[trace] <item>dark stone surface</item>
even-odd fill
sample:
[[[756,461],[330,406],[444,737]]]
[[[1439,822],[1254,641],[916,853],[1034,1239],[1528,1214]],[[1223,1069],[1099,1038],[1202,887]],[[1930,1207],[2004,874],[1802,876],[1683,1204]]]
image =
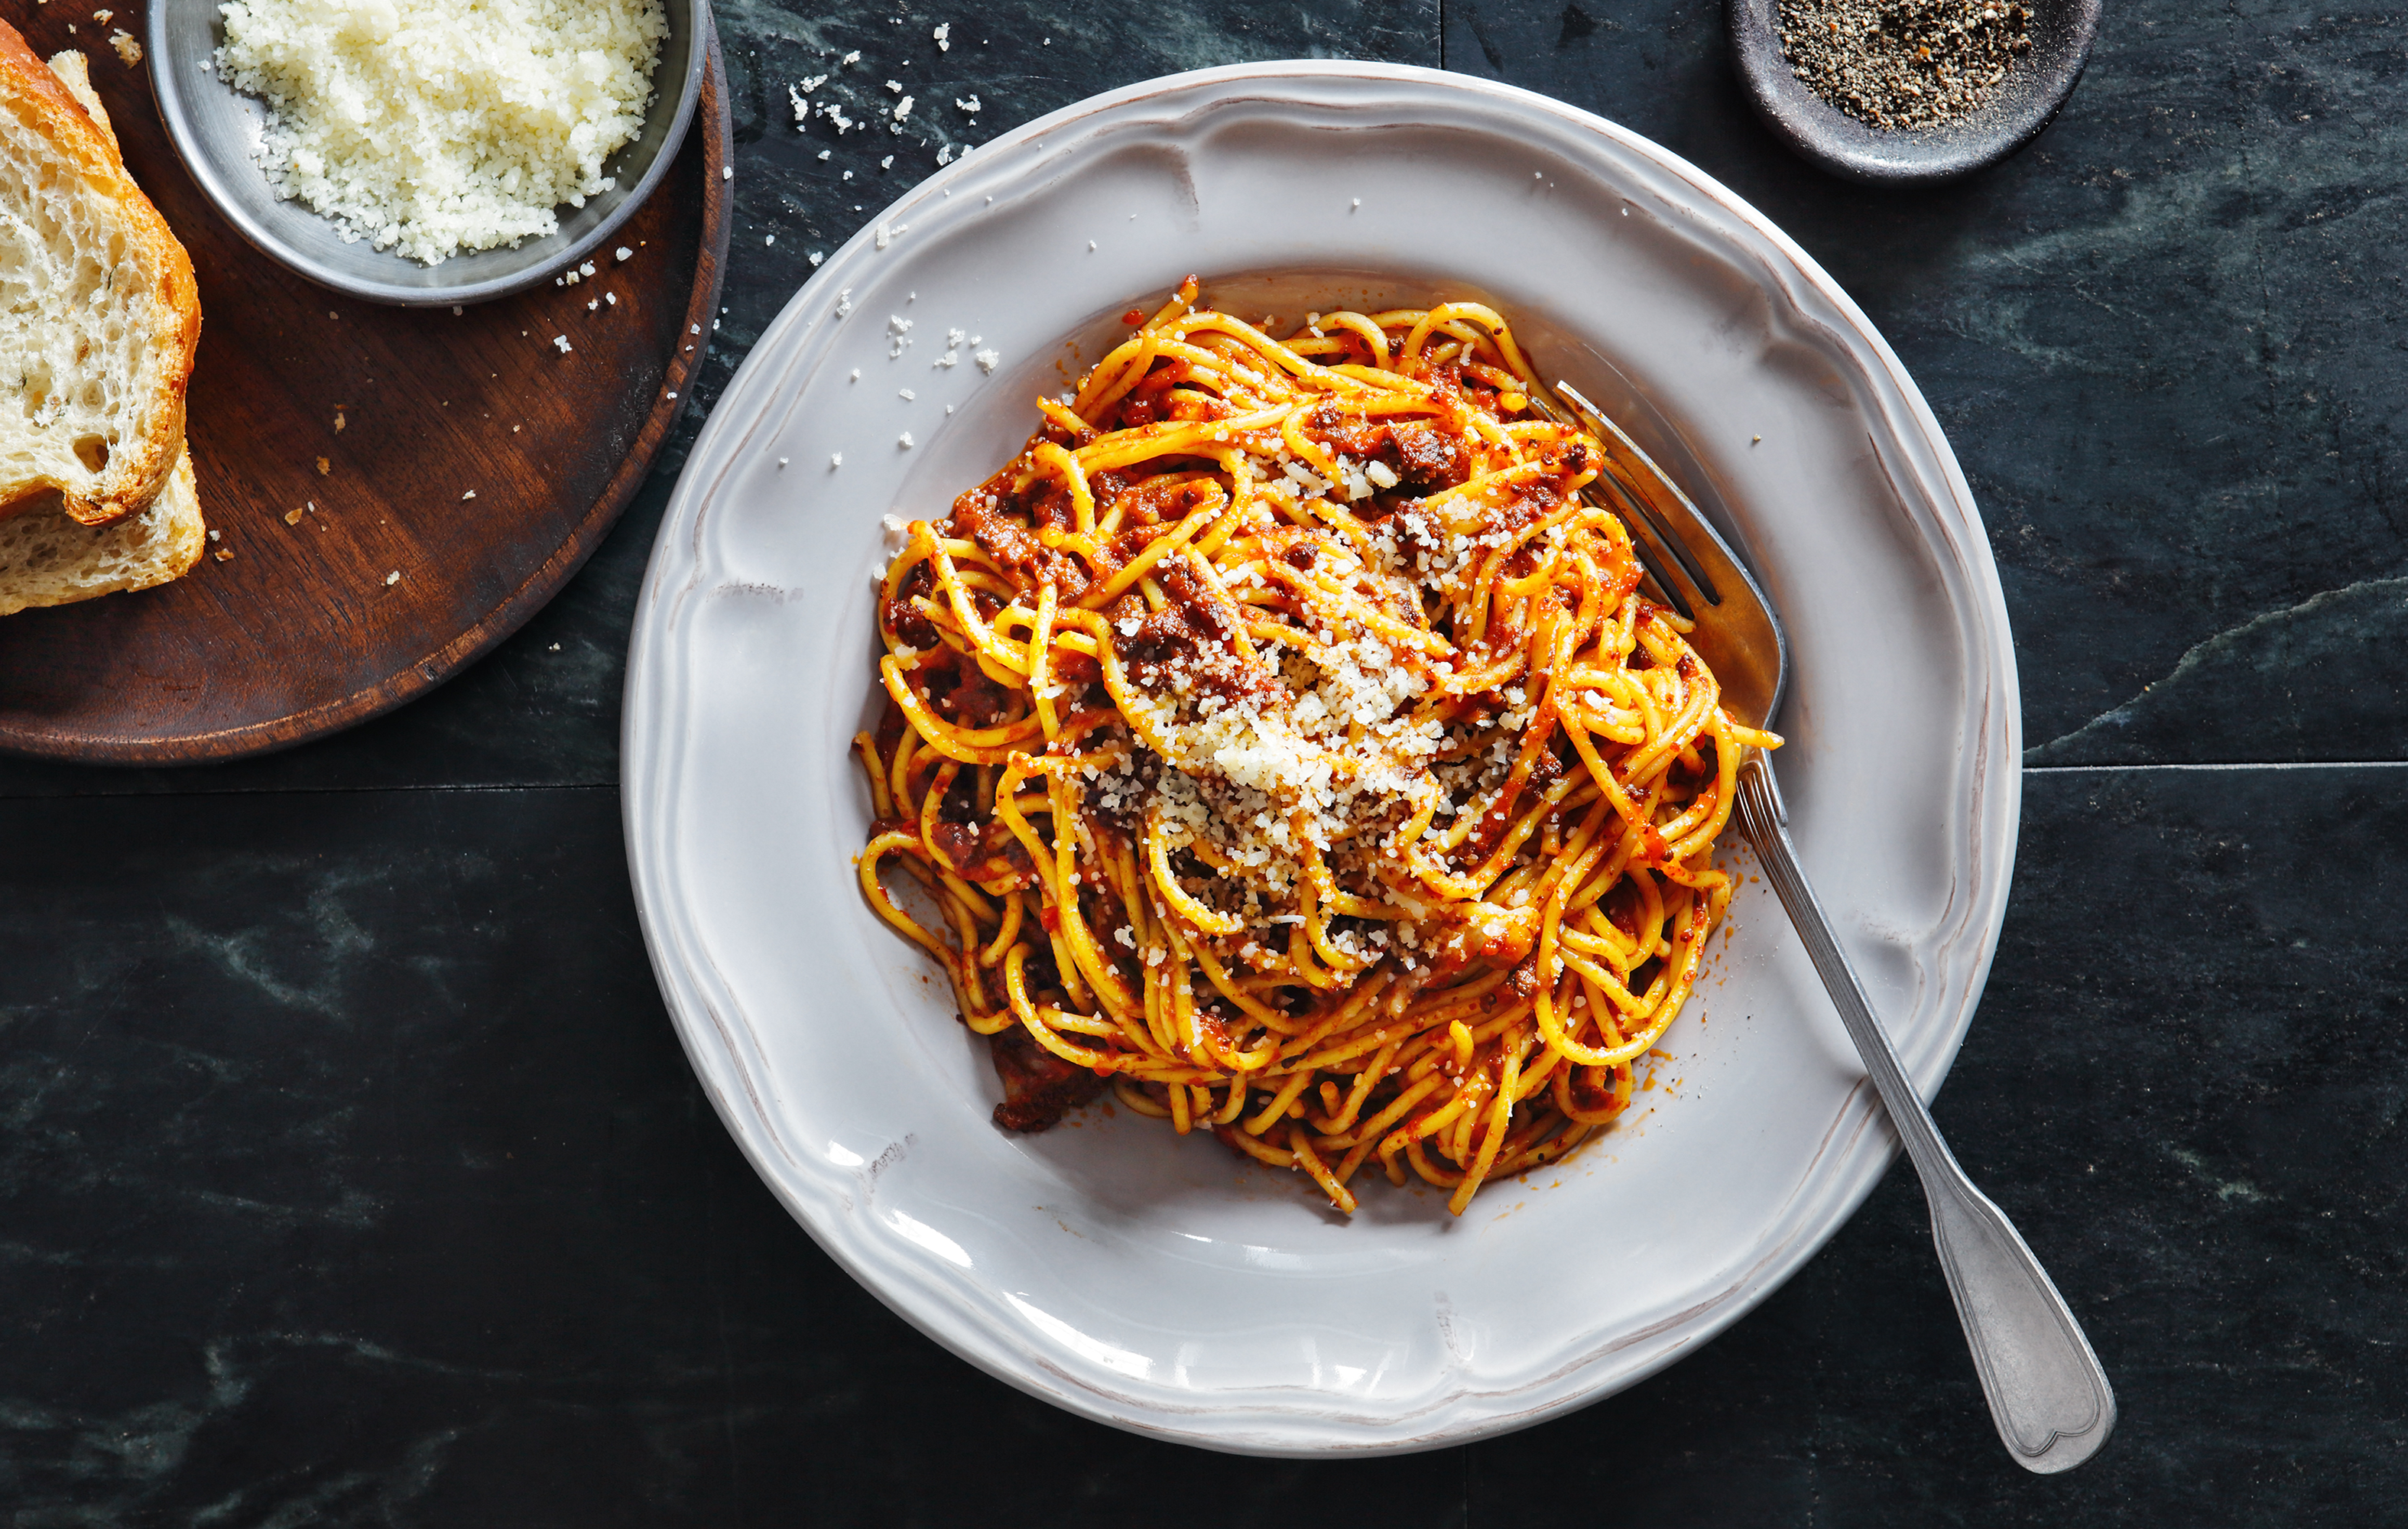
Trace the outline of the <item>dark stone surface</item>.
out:
[[[0,763],[0,1519],[12,1525],[675,1525],[1185,1522],[2354,1525],[2396,1517],[2408,1494],[2408,1040],[2401,941],[2408,768],[2162,768],[2166,761],[2408,760],[2408,550],[2391,428],[2403,401],[2398,124],[2408,119],[2408,31],[2396,14],[2261,5],[2113,7],[2085,85],[2034,150],[1958,189],[1900,196],[1849,188],[1789,159],[1756,124],[1723,60],[1719,4],[1477,4],[1011,6],[982,20],[858,7],[822,21],[758,1],[721,7],[738,102],[741,219],[699,418],[795,286],[934,156],[1107,86],[1197,64],[1303,52],[1380,55],[1500,76],[1601,111],[1685,153],[1780,221],[1857,296],[1923,383],[1987,515],[2015,623],[2033,763],[2028,779],[2015,897],[1987,1000],[1937,1111],[1960,1158],[2018,1221],[2083,1317],[2120,1391],[2123,1427],[2098,1462],[2044,1482],[2015,1471],[1992,1436],[1902,1168],[1801,1276],[1722,1339],[1634,1391],[1525,1435],[1435,1455],[1347,1465],[1236,1461],[1125,1437],[1019,1396],[914,1335],[825,1260],[758,1184],[698,1095],[651,982],[626,888],[613,783],[624,637],[652,535],[695,419],[625,521],[564,596],[487,661],[405,711],[292,754],[199,772],[104,772]],[[853,116],[909,85],[909,132],[795,133],[783,86],[825,71]]]
[[[2408,955],[2386,938],[2408,873],[2386,850],[2408,836],[2402,768],[2038,772],[2030,780],[2015,900],[1985,1007],[1937,1109],[1961,1159],[2017,1220],[2074,1303],[2119,1387],[2124,1423],[2103,1456],[2069,1477],[2039,1481],[2011,1465],[1989,1427],[1903,1167],[1801,1276],[1721,1340],[1632,1392],[1523,1435],[1432,1455],[1346,1464],[1240,1461],[1143,1441],[1073,1419],[982,1377],[904,1326],[824,1257],[754,1179],[701,1098],[652,990],[625,883],[614,793],[605,790],[305,793],[0,804],[14,950],[0,1020],[0,1499],[12,1524],[709,1525],[1211,1522],[2032,1524],[2360,1523],[2408,1491],[2408,1210],[2401,1133],[2408,1094]]]

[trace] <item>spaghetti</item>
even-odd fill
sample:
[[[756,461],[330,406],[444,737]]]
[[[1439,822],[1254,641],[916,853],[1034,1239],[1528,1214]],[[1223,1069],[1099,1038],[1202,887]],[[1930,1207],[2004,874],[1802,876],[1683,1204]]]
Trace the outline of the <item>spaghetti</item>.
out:
[[[1562,1157],[1628,1107],[1635,1061],[1656,1043],[1690,993],[1731,883],[1712,863],[1743,749],[1781,742],[1730,720],[1681,619],[1637,593],[1641,575],[1622,522],[1584,494],[1606,463],[1598,439],[1559,420],[1499,314],[1482,305],[1315,316],[1286,340],[1197,303],[1195,279],[1091,370],[1008,466],[957,499],[944,522],[911,522],[880,590],[885,722],[856,739],[878,816],[857,872],[875,910],[946,966],[965,1024],[990,1038],[1007,1095],[997,1124],[1036,1131],[1108,1087],[1125,1107],[1310,1178],[1346,1213],[1365,1165],[1445,1188],[1458,1215],[1483,1182]],[[936,917],[915,919],[881,880],[889,865],[915,878]]]

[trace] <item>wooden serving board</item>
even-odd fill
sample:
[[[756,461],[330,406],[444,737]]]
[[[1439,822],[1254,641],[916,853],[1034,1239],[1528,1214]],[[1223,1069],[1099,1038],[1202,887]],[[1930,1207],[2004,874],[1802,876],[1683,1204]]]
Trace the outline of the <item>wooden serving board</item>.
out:
[[[728,245],[730,133],[724,63],[713,38],[703,95],[673,169],[611,243],[633,258],[596,257],[596,278],[466,309],[404,310],[342,298],[288,273],[246,244],[185,174],[156,113],[145,64],[128,68],[106,43],[109,30],[142,32],[138,8],[120,2],[109,27],[93,23],[88,5],[8,5],[36,51],[83,50],[131,169],[192,254],[205,314],[187,429],[206,518],[216,537],[197,568],[165,588],[0,618],[0,750],[78,761],[151,764],[216,761],[286,747],[360,722],[436,686],[522,625],[580,568],[632,497],[673,426],[707,346]]]

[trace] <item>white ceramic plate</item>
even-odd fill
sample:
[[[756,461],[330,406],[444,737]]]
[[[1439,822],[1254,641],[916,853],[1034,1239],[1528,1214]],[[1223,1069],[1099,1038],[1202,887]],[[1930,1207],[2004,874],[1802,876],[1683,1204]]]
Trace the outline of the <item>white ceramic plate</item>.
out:
[[[942,978],[869,914],[852,878],[871,809],[847,742],[875,711],[871,584],[885,513],[931,517],[1014,452],[1035,423],[1034,392],[1060,387],[1191,270],[1216,302],[1256,314],[1476,293],[1503,307],[1541,365],[1599,399],[1729,528],[1786,617],[1795,661],[1780,766],[1801,856],[1919,1085],[1935,1091],[1971,1022],[2003,916],[2019,806],[2019,710],[2008,624],[1981,523],[1940,428],[1892,353],[1839,288],[1763,218],[1687,164],[1608,122],[1533,94],[1426,69],[1311,61],[1185,74],[1105,94],[1010,134],[921,185],[834,257],[754,348],[695,449],[656,544],[633,637],[624,732],[624,807],[633,874],[655,969],[695,1068],[755,1168],[822,1246],[892,1308],[963,1357],[1016,1386],[1103,1422],[1215,1449],[1273,1454],[1414,1450],[1522,1427],[1633,1383],[1734,1322],[1811,1256],[1869,1193],[1894,1150],[1853,1052],[1774,901],[1750,883],[1641,1111],[1559,1169],[1488,1188],[1459,1222],[1435,1194],[1372,1187],[1347,1222],[1304,1182],[1121,1111],[1023,1138],[988,1123],[999,1092],[982,1045],[953,1022]]]

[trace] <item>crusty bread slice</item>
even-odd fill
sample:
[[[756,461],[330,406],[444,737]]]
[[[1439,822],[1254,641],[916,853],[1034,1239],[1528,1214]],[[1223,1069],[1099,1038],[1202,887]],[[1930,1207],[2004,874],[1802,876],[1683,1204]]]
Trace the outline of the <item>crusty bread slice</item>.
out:
[[[179,439],[167,483],[143,509],[105,525],[83,525],[66,513],[56,491],[46,491],[0,522],[0,617],[26,608],[72,603],[109,593],[150,588],[179,578],[196,564],[206,546],[206,529],[190,455]],[[85,111],[115,161],[119,150],[106,110],[92,90],[84,56],[69,50],[54,57],[48,65]]]
[[[77,522],[101,525],[144,509],[164,488],[181,451],[185,393],[200,328],[198,296],[189,258],[156,210],[122,169],[114,141],[13,28],[0,21],[0,517],[56,503]]]
[[[142,511],[105,526],[83,526],[59,509],[36,509],[0,521],[0,617],[31,607],[62,605],[115,593],[146,589],[171,581],[192,568],[203,554],[206,532],[189,452],[179,452],[166,488]]]

